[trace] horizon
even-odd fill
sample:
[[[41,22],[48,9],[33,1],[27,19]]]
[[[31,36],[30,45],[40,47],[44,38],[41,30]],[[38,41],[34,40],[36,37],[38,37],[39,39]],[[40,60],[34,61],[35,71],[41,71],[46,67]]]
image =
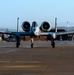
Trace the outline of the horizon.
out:
[[[65,29],[67,31],[74,31],[74,26],[66,27],[68,26],[57,26],[57,29]],[[16,27],[15,29],[11,28],[1,28],[0,26],[0,31],[17,31]],[[21,28],[19,28],[19,31],[25,31]],[[50,28],[52,29],[56,28],[54,27]]]

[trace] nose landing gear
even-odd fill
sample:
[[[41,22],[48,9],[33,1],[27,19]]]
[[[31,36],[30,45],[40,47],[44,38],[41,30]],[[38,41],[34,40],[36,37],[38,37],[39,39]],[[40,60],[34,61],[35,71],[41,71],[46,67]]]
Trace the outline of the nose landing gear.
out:
[[[31,48],[33,48],[34,40],[34,38],[31,38]]]

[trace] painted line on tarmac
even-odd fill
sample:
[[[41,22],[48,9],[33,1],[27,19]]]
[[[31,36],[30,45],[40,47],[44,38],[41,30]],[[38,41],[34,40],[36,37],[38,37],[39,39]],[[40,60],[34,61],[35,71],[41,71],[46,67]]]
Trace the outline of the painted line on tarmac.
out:
[[[41,73],[44,74],[51,74],[56,75],[54,74],[59,75],[57,74],[61,75],[60,74],[64,75],[62,74],[69,75],[74,75],[74,72],[47,72],[45,73]]]
[[[29,46],[24,46],[26,47],[21,47],[14,49],[12,49],[0,52],[0,54],[5,54],[15,52],[21,50],[25,48],[25,49],[28,48],[32,48]],[[9,47],[10,46],[0,46],[0,48],[15,48],[13,46]],[[34,48],[37,48],[38,46],[34,46]],[[39,46],[39,47],[40,47],[41,46]]]
[[[17,48],[13,46],[0,46],[0,48],[15,48],[17,49],[12,49],[0,52],[0,54],[5,54],[14,52],[24,49],[28,49],[29,48],[30,50],[31,46],[21,46],[18,48]],[[33,48],[38,48],[43,47],[47,47],[49,46],[40,45],[36,45],[38,46],[34,46]]]
[[[44,47],[49,47],[49,45],[36,45],[32,48]],[[11,46],[0,46],[0,48],[15,48],[17,47]],[[16,49],[25,48],[31,48],[31,46],[21,46],[18,48]]]
[[[1,54],[5,54],[15,52],[19,50],[17,49],[13,49],[15,50],[10,50],[6,51],[8,50],[1,52],[0,53]]]
[[[41,70],[41,71],[45,69],[47,65],[6,65],[8,66],[3,65],[3,67],[2,65],[0,70],[26,70],[24,71],[29,70],[34,70],[32,71],[37,70]]]

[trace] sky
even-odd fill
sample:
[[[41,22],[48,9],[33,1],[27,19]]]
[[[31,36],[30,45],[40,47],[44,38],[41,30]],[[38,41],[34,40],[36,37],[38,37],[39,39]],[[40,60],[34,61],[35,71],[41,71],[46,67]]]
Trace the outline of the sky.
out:
[[[0,0],[0,28],[9,28],[16,29],[17,21],[18,16],[19,18],[19,26],[20,28],[22,24],[25,20],[26,21],[30,22],[31,25],[33,21],[37,21],[38,25],[40,26],[43,21],[46,21],[50,23],[52,28],[53,26],[54,28],[54,24],[55,18],[57,18],[58,24],[58,26],[74,26],[74,0]]]

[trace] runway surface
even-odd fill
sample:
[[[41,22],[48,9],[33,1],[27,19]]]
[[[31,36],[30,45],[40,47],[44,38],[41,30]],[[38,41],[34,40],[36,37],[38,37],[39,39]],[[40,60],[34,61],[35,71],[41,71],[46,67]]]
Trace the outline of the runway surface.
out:
[[[67,41],[62,42],[56,41],[56,48],[54,49],[50,46],[50,42],[48,41],[49,42],[43,41],[35,41],[34,46],[34,48],[30,48],[30,41],[21,42],[20,48],[16,48],[15,46],[15,42],[10,42],[8,43],[4,41],[2,42],[0,42],[0,75],[74,75],[74,42],[67,42],[69,41],[65,42]]]

